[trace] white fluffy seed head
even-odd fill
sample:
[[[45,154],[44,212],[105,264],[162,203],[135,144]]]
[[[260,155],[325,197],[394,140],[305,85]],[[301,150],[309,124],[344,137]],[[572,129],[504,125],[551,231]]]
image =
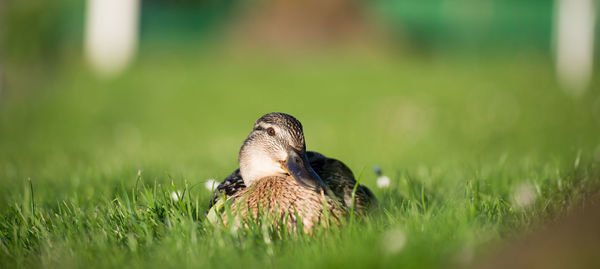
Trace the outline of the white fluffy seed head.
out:
[[[183,193],[179,190],[175,191],[177,192],[173,191],[171,194],[171,198],[175,201],[179,201],[180,198],[182,194]]]
[[[524,208],[528,207],[534,203],[537,197],[537,194],[535,188],[529,183],[522,183],[515,188],[513,192],[513,197],[515,205],[520,208]]]
[[[212,179],[208,179],[205,183],[205,188],[211,192],[215,190],[219,184],[216,180],[211,178]]]
[[[377,186],[380,188],[388,188],[390,185],[390,178],[384,175],[377,178]]]
[[[382,243],[382,249],[388,254],[395,254],[401,252],[404,247],[406,243],[406,236],[403,230],[398,228],[394,228],[387,231],[383,234]]]

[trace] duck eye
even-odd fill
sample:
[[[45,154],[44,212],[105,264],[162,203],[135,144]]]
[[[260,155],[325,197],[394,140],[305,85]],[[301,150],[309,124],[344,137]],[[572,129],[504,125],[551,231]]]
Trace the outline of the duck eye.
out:
[[[267,129],[267,131],[268,135],[273,136],[275,135],[275,130],[271,127]]]

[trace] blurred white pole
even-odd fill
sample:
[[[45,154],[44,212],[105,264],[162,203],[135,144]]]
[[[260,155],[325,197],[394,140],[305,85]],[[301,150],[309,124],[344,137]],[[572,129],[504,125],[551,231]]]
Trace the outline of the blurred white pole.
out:
[[[133,57],[136,51],[138,40],[138,22],[140,5],[138,0],[87,0],[85,34],[85,53],[87,59],[96,73],[101,76],[106,77],[111,77],[118,74],[125,69]]]
[[[557,72],[558,78],[564,89],[568,93],[574,96],[579,96],[583,94],[588,87],[591,79],[593,66],[595,11],[594,0],[555,0],[555,32]]]

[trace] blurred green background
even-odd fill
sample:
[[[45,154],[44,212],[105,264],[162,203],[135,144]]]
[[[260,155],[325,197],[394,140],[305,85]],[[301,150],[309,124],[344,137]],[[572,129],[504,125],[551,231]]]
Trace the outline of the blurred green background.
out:
[[[294,36],[297,47],[274,41],[265,46],[259,36],[245,37],[246,14],[256,14],[270,25],[280,22],[260,12],[274,2],[294,6],[294,1],[262,1],[252,13],[245,11],[254,4],[242,1],[143,1],[140,9],[139,46],[131,64],[117,75],[108,78],[97,75],[84,56],[85,1],[29,1],[7,0],[0,4],[0,209],[10,216],[8,208],[25,196],[27,179],[31,179],[38,204],[52,208],[59,201],[68,200],[84,207],[93,207],[134,185],[139,169],[147,182],[197,185],[192,194],[206,202],[210,194],[202,185],[210,178],[221,180],[237,167],[237,150],[259,116],[275,111],[292,114],[303,123],[308,148],[342,160],[388,205],[395,203],[394,196],[377,186],[372,167],[379,164],[395,183],[406,173],[416,175],[425,185],[441,192],[453,186],[465,186],[469,180],[491,178],[505,182],[504,198],[512,185],[522,181],[541,181],[592,165],[600,159],[600,99],[597,67],[583,95],[572,96],[557,83],[553,45],[554,1],[535,0],[443,1],[335,1],[320,10],[336,10],[336,5],[358,12],[322,20],[323,25],[343,25],[337,28],[322,28],[328,37],[340,31],[346,34],[320,42],[323,35]],[[304,11],[290,11],[290,17],[303,18]],[[415,247],[407,253],[430,253]],[[260,24],[247,31],[262,33]],[[318,3],[307,1],[310,10]],[[448,200],[460,191],[452,190]]]
[[[552,153],[573,155],[581,149],[592,151],[597,143],[600,108],[595,77],[584,97],[572,98],[562,92],[555,78],[552,50],[553,1],[481,1],[332,1],[340,6],[355,6],[361,16],[345,15],[370,26],[377,35],[368,45],[348,48],[345,41],[334,40],[330,46],[310,45],[304,50],[277,48],[274,54],[268,49],[244,49],[251,40],[229,37],[243,22],[246,1],[142,1],[139,29],[139,49],[131,66],[116,77],[105,79],[96,76],[83,57],[85,1],[65,0],[39,2],[7,1],[2,2],[2,69],[1,114],[2,154],[7,170],[20,173],[2,181],[8,184],[41,172],[34,169],[54,158],[62,159],[69,166],[100,160],[131,164],[134,172],[146,162],[163,165],[176,165],[179,172],[190,172],[186,167],[194,167],[197,179],[225,176],[223,171],[235,167],[237,149],[255,119],[270,111],[283,111],[297,116],[305,125],[309,148],[345,158],[355,170],[381,164],[396,169],[427,163],[494,157],[504,154]],[[36,160],[26,172],[11,166],[22,159]]]

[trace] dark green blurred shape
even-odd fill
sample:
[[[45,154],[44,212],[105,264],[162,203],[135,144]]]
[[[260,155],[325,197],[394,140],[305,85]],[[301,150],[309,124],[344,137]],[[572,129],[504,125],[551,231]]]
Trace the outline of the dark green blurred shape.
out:
[[[181,0],[179,1],[144,1],[142,6],[141,15],[141,46],[147,45],[151,46],[156,43],[167,43],[188,42],[191,40],[209,41],[211,36],[218,34],[219,26],[231,18],[230,13],[235,7],[237,0],[202,1]]]
[[[478,1],[460,0],[454,1],[432,0],[421,1],[415,0],[377,0],[365,4],[365,12],[375,20],[383,22],[393,36],[399,37],[398,42],[407,43],[424,50],[433,50],[471,52],[526,49],[549,52],[552,45],[553,1],[547,0],[482,0]],[[79,44],[82,38],[84,1],[66,0],[32,2],[9,0],[1,4],[2,14],[2,54],[4,58],[19,61],[39,58],[45,61],[59,53],[65,42]],[[211,34],[218,34],[222,25],[236,18],[233,11],[246,1],[233,0],[211,1],[142,1],[141,30],[142,46],[151,46],[156,43],[179,43],[194,40],[210,40]],[[596,27],[596,32],[600,34],[600,27]]]
[[[548,0],[528,1],[510,0],[454,1],[434,0],[418,1],[396,0],[380,0],[376,5],[379,11],[391,24],[394,29],[407,35],[408,42],[414,42],[421,46],[433,49],[447,49],[491,51],[501,49],[511,49],[522,48],[549,51],[551,43],[553,8],[553,2]]]

